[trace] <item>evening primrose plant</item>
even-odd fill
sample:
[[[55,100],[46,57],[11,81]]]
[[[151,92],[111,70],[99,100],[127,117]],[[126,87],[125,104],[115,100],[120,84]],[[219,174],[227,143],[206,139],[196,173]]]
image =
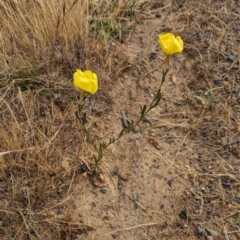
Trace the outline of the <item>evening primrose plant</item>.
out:
[[[184,46],[183,40],[182,40],[180,36],[176,36],[176,37],[171,33],[168,33],[164,34],[159,34],[159,43],[162,49],[162,50],[166,55],[166,57],[162,64],[166,64],[167,68],[169,68],[169,66],[170,56],[177,53],[182,53]]]
[[[73,75],[73,83],[76,88],[80,89],[80,103],[81,105],[85,94],[85,93],[89,93],[94,94],[97,92],[98,88],[98,79],[96,74],[89,70],[85,70],[83,73],[80,69],[77,69],[75,73]]]
[[[163,68],[161,82],[160,86],[154,96],[150,104],[148,105],[144,105],[140,107],[140,114],[137,120],[135,121],[128,122],[127,126],[124,126],[120,132],[114,137],[110,137],[108,141],[103,141],[99,143],[96,143],[90,139],[92,139],[88,130],[85,126],[86,121],[86,116],[85,112],[81,118],[81,112],[84,106],[83,101],[84,94],[87,93],[95,94],[98,89],[98,80],[97,75],[89,70],[82,72],[81,70],[77,69],[73,76],[73,80],[74,86],[81,90],[80,99],[78,110],[76,115],[80,121],[83,127],[84,132],[87,138],[87,141],[92,144],[96,153],[92,155],[93,157],[95,168],[97,168],[103,157],[105,149],[111,145],[130,132],[134,131],[134,130],[153,108],[157,107],[160,103],[162,95],[161,92],[161,88],[166,79],[167,74],[169,70],[169,61],[171,56],[177,53],[182,53],[184,46],[183,41],[180,36],[175,37],[172,33],[168,33],[159,35],[159,43],[162,50],[166,55],[165,59],[161,65],[165,64],[165,68]]]

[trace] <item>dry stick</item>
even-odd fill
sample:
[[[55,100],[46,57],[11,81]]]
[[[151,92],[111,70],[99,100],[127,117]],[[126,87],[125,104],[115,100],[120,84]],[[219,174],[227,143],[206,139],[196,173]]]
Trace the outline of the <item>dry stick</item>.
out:
[[[116,184],[114,182],[113,178],[110,173],[110,171],[106,168],[108,167],[104,166],[104,164],[102,165],[104,169],[108,174],[109,175],[114,187],[116,188]]]
[[[6,99],[2,99],[3,103],[4,102],[8,109],[13,118],[16,125],[19,131],[20,128],[21,130],[21,128],[13,111],[10,106],[7,102],[7,101],[4,100]]]
[[[49,139],[48,143],[47,143],[41,148],[36,152],[38,153],[51,144],[52,142],[57,136],[63,125],[63,124],[62,122],[58,129],[53,136]]]
[[[148,72],[141,78],[136,82],[141,82],[145,77],[154,71],[158,69],[156,68],[154,68]]]
[[[231,174],[196,174],[199,176],[221,176],[219,177],[223,176],[227,176],[237,181],[237,179]]]
[[[225,196],[222,190],[222,187],[220,186],[222,186],[220,178],[219,179],[219,185],[220,195],[224,205],[225,205],[226,201],[225,203]]]
[[[24,216],[20,210],[19,212],[23,219],[23,221],[26,227],[27,233],[30,239],[31,240],[32,239],[29,231],[29,227]]]
[[[202,193],[200,193],[201,199],[201,205],[199,215],[199,217],[202,213],[204,202]]]
[[[45,219],[41,221],[36,222],[38,221],[34,221],[37,223],[42,222],[46,222],[50,224],[53,224],[58,225],[62,224],[62,223],[71,225],[75,226],[79,226],[78,227],[77,229],[81,228],[85,230],[95,230],[95,228],[86,224],[83,223],[83,224],[75,222],[71,222],[63,221],[60,220],[57,222],[50,221],[50,219]]]
[[[31,124],[29,115],[25,106],[26,105],[24,99],[22,95],[22,92],[19,86],[18,89],[18,95],[23,107],[27,120],[26,122],[28,123],[29,127],[33,133],[33,131],[32,124]]]
[[[173,160],[172,162],[171,160],[171,164],[168,168],[168,170],[171,166],[172,168],[172,165],[174,165],[174,163],[183,145],[186,139],[186,138],[190,132],[188,132],[185,136],[181,144],[181,145],[178,150]]]
[[[161,224],[157,222],[152,222],[154,223],[150,223],[142,224],[131,227],[119,229],[108,233],[111,234],[122,231],[135,229],[138,228],[146,226],[150,226],[159,225]]]
[[[42,212],[36,213],[34,214],[41,214],[46,211],[54,208],[62,204],[68,200],[69,200],[69,199],[72,194],[69,194],[64,200],[60,202],[53,206],[41,211]]]
[[[75,168],[74,171],[70,184],[68,189],[67,194],[68,195],[71,189],[72,184],[75,176]]]
[[[219,39],[218,49],[220,49],[221,46],[226,35],[226,28],[224,28],[221,33],[221,35]]]
[[[135,203],[145,211],[152,216],[152,213],[158,213],[170,219],[172,219],[167,215],[163,214],[157,211],[149,211],[144,207],[136,200],[130,196],[125,193],[125,195],[135,202]]]
[[[17,239],[17,237],[19,233],[22,229],[22,228],[24,225],[23,221],[19,228],[15,234],[14,239]]]
[[[1,90],[5,88],[7,88],[7,91],[6,89],[5,94],[4,92],[0,98],[0,103],[2,101],[8,92],[11,88],[14,82],[13,80],[12,82],[5,87],[1,88]]]
[[[151,215],[151,212],[150,212],[145,208],[136,200],[130,196],[125,193],[125,195],[131,199],[133,201],[141,208],[149,214]]]
[[[0,209],[0,213],[1,212],[12,214],[17,214],[9,211],[8,211]]]
[[[31,225],[30,223],[29,225],[32,230],[33,230],[37,237],[41,240],[43,239],[40,235]]]

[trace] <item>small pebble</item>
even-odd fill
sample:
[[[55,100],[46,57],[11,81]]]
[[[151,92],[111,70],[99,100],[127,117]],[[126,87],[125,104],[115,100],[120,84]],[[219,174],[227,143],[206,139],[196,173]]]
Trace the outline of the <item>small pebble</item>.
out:
[[[167,183],[169,186],[170,187],[172,187],[172,180],[168,180]]]
[[[211,236],[207,236],[207,240],[213,240],[215,239]]]
[[[227,59],[228,57],[228,60],[233,61],[237,58],[236,57],[235,55],[228,55]]]
[[[41,117],[45,117],[46,115],[45,109],[44,108],[40,108],[40,115]]]
[[[100,192],[105,193],[107,192],[107,189],[103,188],[102,189],[101,187]]]
[[[119,196],[121,197],[118,197],[118,202],[122,202],[124,200],[123,197]]]
[[[139,218],[136,217],[132,218],[132,219],[128,221],[128,225],[132,226],[136,225],[138,219]]]
[[[149,59],[152,60],[156,59],[157,57],[157,53],[155,52],[151,52],[149,56]]]
[[[219,236],[218,232],[212,229],[207,229],[207,230],[211,235],[216,237]]]
[[[199,236],[203,236],[205,232],[206,231],[202,228],[201,227],[197,227],[197,233]]]
[[[184,223],[182,222],[180,222],[177,224],[179,228],[184,228]]]
[[[116,239],[118,235],[116,234],[118,233],[113,233],[112,236],[115,240]]]
[[[222,85],[222,84],[224,81],[224,79],[217,79],[213,81],[215,85]]]
[[[148,188],[148,187],[147,183],[143,183],[143,186],[146,191]]]
[[[89,99],[87,98],[86,98],[83,103],[85,107],[86,106],[90,106],[91,103]]]
[[[113,176],[117,175],[116,174],[116,172],[114,171],[110,171],[110,175]]]

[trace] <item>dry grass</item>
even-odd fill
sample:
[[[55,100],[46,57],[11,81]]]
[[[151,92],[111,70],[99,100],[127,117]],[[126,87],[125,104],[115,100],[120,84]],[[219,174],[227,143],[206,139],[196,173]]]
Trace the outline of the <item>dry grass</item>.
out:
[[[1,86],[0,109],[1,113],[0,126],[0,218],[1,222],[0,239],[66,239],[68,235],[74,237],[74,233],[79,233],[92,229],[90,225],[74,223],[67,210],[71,205],[71,189],[75,174],[81,167],[78,152],[84,149],[85,155],[89,155],[82,133],[75,132],[80,129],[74,115],[75,108],[74,104],[77,100],[70,81],[73,71],[77,68],[85,69],[90,68],[95,71],[102,80],[100,86],[110,79],[114,80],[118,74],[126,67],[125,60],[122,56],[119,41],[123,41],[133,31],[137,16],[143,9],[145,1],[139,1],[137,5],[132,1],[112,3],[105,1],[76,0],[72,1],[44,1],[40,0],[20,1],[10,1],[0,2],[0,19],[1,23],[0,40],[0,66]],[[62,211],[65,215],[59,215]]]
[[[70,238],[94,228],[85,224],[74,223],[70,212],[72,187],[76,174],[86,171],[86,165],[82,159],[91,159],[92,153],[74,115],[77,101],[77,97],[71,85],[71,77],[75,68],[90,68],[98,74],[100,81],[100,93],[97,100],[101,100],[103,106],[110,106],[112,102],[104,85],[116,79],[121,72],[130,66],[121,45],[134,31],[134,26],[141,19],[149,15],[147,10],[152,6],[155,10],[164,6],[157,1],[102,1],[93,0],[53,1],[35,0],[13,1],[0,1],[0,20],[2,27],[0,31],[0,111],[1,115],[0,122],[0,239],[64,239]],[[230,55],[239,56],[238,34],[239,13],[227,9],[237,9],[234,4],[239,5],[237,1],[229,1],[225,6],[220,0],[218,4],[211,1],[203,5],[200,1],[183,1],[187,7],[182,8],[177,1],[172,1],[172,13],[178,12],[171,28],[185,39],[185,54],[188,58],[185,62],[186,77],[184,85],[190,93],[187,97],[178,101],[184,110],[186,116],[181,113],[174,113],[172,118],[167,116],[156,127],[180,127],[186,132],[184,140],[189,140],[194,153],[189,159],[189,166],[185,167],[179,164],[183,142],[172,163],[180,170],[176,178],[186,186],[186,194],[182,201],[182,207],[188,211],[182,219],[197,230],[190,232],[203,240],[207,235],[198,229],[217,229],[222,231],[226,237],[239,236],[239,160],[240,155],[239,140],[240,123],[239,118],[239,59],[229,60]],[[94,133],[98,131],[96,127],[99,120],[96,113],[91,116],[88,125]],[[130,230],[146,225],[142,224],[128,229],[119,229],[118,231]],[[201,155],[196,155],[200,148],[204,149]],[[176,125],[176,117],[181,123]],[[148,225],[155,225],[154,221]]]

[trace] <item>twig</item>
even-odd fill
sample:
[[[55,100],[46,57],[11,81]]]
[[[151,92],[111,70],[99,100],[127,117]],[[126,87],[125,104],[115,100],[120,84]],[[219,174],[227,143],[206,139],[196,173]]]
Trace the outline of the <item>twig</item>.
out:
[[[158,222],[152,222],[154,223],[150,223],[142,224],[131,227],[119,229],[111,232],[108,233],[111,234],[122,231],[135,229],[138,228],[148,226],[160,225],[160,223]]]

